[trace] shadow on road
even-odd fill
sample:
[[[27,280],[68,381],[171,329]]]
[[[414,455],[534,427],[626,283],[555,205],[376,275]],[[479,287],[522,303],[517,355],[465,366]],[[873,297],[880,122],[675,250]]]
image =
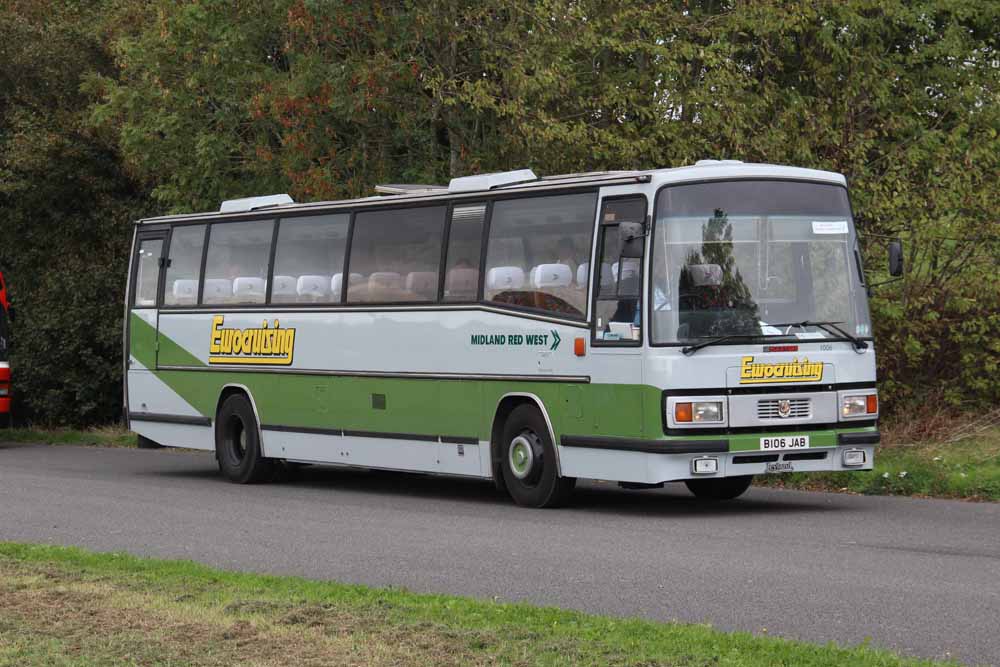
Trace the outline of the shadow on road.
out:
[[[693,498],[681,483],[669,484],[665,488],[640,491],[623,490],[613,483],[584,481],[579,484],[568,507],[550,511],[565,513],[581,512],[651,517],[698,518],[747,514],[776,514],[825,511],[842,508],[825,500],[808,501],[800,494],[753,490],[741,499],[725,502],[712,502]],[[300,490],[333,491],[403,499],[412,498],[444,500],[465,505],[515,506],[507,496],[497,491],[491,481],[443,477],[426,474],[319,466],[307,466],[294,471],[289,478],[267,485],[271,488],[286,486]],[[205,466],[159,470],[150,469],[147,474],[163,477],[215,480],[221,484],[225,483],[219,475],[213,461]]]

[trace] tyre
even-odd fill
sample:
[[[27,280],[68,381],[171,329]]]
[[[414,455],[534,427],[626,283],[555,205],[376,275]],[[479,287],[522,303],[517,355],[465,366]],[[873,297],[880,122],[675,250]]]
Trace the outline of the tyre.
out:
[[[546,421],[534,406],[525,404],[513,409],[504,426],[500,452],[502,473],[507,491],[518,505],[537,508],[558,506],[566,503],[571,495],[576,482],[575,478],[560,477],[557,470],[555,449],[550,437]]]
[[[270,480],[274,476],[276,461],[264,458],[260,443],[258,426],[252,406],[244,394],[233,394],[224,401],[218,413],[215,427],[216,455],[220,471],[229,481],[240,484],[257,483]]]
[[[137,447],[140,449],[160,449],[165,447],[142,435],[137,435]]]
[[[707,479],[687,479],[685,483],[690,492],[700,499],[713,500],[729,500],[737,498],[749,488],[753,480],[753,475]]]

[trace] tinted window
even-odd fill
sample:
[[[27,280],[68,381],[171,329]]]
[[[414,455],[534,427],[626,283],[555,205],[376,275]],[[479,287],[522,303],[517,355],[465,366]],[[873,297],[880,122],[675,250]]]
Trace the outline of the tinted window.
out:
[[[578,194],[499,201],[494,204],[490,225],[485,280],[484,296],[488,301],[549,311],[581,318],[585,316],[590,254],[595,215],[596,193]]]
[[[137,264],[136,273],[136,280],[134,292],[134,306],[138,308],[145,307],[154,307],[156,303],[156,292],[158,284],[159,268],[159,261],[162,250],[162,239],[147,239],[140,242],[135,260]]]
[[[486,208],[483,203],[469,206],[460,206],[453,209],[448,241],[447,262],[445,276],[444,301],[476,301],[478,294],[482,237]]]
[[[344,259],[350,214],[336,214],[304,218],[282,219],[279,225],[271,298],[271,303],[328,303],[340,301]]]
[[[267,271],[274,224],[271,220],[249,222],[212,224],[210,233],[207,257],[203,304],[263,304],[265,299]]]
[[[348,301],[358,303],[426,302],[436,300],[439,285],[441,251],[446,207],[431,207],[357,213],[355,220],[349,265]]]
[[[164,300],[165,305],[193,305],[197,303],[200,285],[200,275],[206,225],[176,227],[172,230],[169,249],[169,261],[166,273]]]

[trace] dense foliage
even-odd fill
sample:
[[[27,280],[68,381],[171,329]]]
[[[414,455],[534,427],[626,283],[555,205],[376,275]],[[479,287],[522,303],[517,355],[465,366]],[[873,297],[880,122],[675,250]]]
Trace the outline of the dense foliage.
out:
[[[528,166],[540,173],[677,166],[710,156],[838,170],[848,176],[872,280],[884,280],[885,238],[899,234],[908,244],[906,280],[878,288],[873,306],[885,403],[895,410],[941,399],[970,409],[999,401],[1000,214],[1000,3],[974,0],[805,1],[680,0],[642,3],[608,3],[589,0],[435,0],[420,3],[336,0],[102,0],[10,0],[0,10],[0,235],[0,260],[20,309],[14,352],[23,413],[45,420],[82,423],[109,419],[119,406],[121,296],[130,220],[145,208],[159,212],[213,209],[225,198],[287,190],[299,201],[370,193],[375,182],[439,182],[453,175]]]

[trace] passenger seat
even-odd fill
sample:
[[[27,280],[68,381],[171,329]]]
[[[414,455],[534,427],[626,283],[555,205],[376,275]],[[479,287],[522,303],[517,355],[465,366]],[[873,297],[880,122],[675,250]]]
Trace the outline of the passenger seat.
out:
[[[281,303],[292,303],[296,301],[297,293],[296,287],[298,278],[284,275],[277,275],[273,277],[272,296],[272,302]]]
[[[266,286],[266,282],[263,278],[253,277],[237,277],[233,283],[233,295],[237,303],[263,303],[265,296]]]
[[[330,277],[323,275],[304,275],[299,277],[296,290],[299,296],[314,302],[326,300],[329,294]]]
[[[179,279],[174,281],[172,289],[172,305],[189,305],[197,303],[199,281],[191,279]]]
[[[445,284],[445,296],[449,301],[466,300],[473,301],[477,298],[479,272],[475,269],[469,268],[453,268],[447,273]]]
[[[228,279],[223,278],[219,279],[205,279],[204,294],[203,303],[214,304],[232,303],[233,295],[232,281]]]
[[[506,266],[504,267],[494,267],[487,272],[486,279],[486,289],[492,291],[500,291],[517,290],[523,288],[525,281],[525,273],[522,268],[515,266]]]
[[[438,272],[412,272],[407,275],[405,283],[406,290],[411,293],[415,300],[436,300],[439,278]]]

